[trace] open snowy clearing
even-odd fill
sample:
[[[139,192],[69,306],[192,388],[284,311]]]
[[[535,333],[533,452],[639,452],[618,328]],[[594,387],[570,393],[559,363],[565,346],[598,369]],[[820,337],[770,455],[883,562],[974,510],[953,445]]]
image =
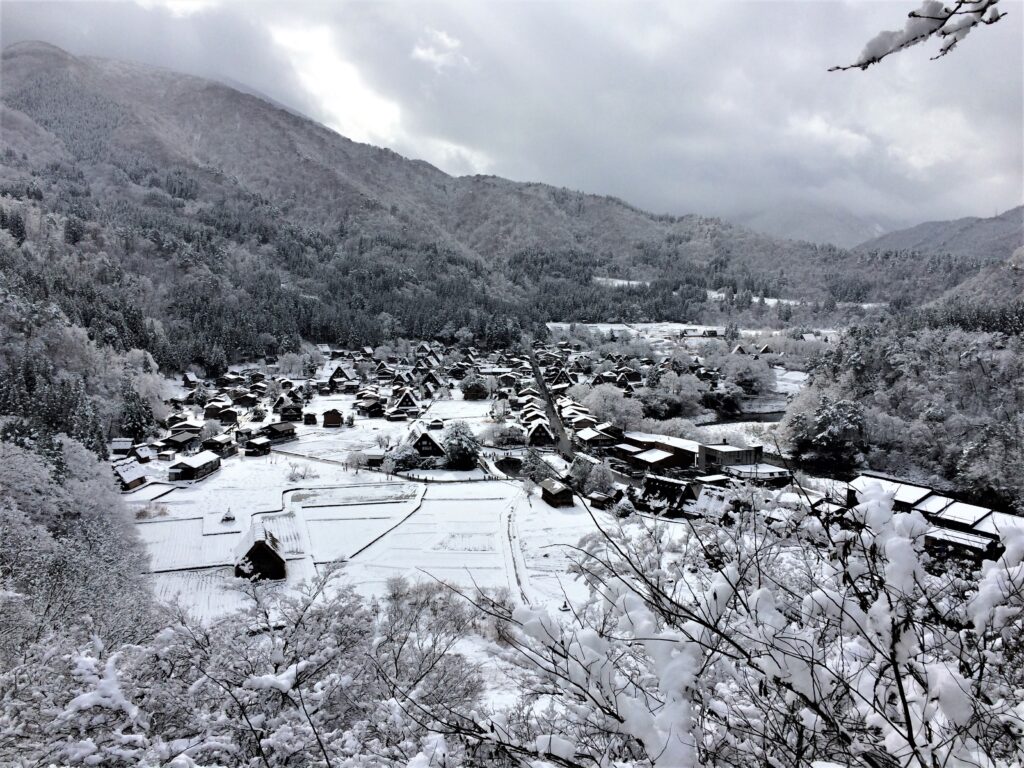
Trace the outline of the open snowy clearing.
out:
[[[281,588],[292,588],[331,562],[345,561],[340,578],[366,596],[380,594],[391,576],[440,580],[466,588],[507,588],[515,600],[558,607],[563,599],[563,590],[578,596],[582,588],[567,576],[568,549],[596,528],[585,506],[552,509],[537,496],[527,497],[521,483],[509,481],[465,481],[482,473],[430,472],[433,483],[413,482],[365,470],[358,473],[339,464],[272,453],[260,458],[229,457],[218,472],[197,483],[175,488],[153,503],[149,493],[125,496],[137,510],[147,510],[135,526],[149,553],[157,592],[163,600],[181,603],[200,618],[209,619],[239,607],[245,599],[232,572],[239,545],[252,524],[266,524],[281,541],[288,577]]]
[[[788,370],[780,366],[773,367],[775,374],[775,383],[774,390],[776,393],[789,395],[797,393],[806,386],[809,376],[806,372],[800,371]]]

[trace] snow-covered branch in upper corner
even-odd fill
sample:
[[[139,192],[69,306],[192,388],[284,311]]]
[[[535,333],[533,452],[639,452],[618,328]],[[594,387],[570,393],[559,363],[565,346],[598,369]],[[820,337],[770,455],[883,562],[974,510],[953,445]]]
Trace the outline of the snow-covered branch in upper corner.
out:
[[[892,54],[934,38],[941,40],[939,51],[933,59],[946,55],[978,25],[995,23],[1005,16],[997,7],[999,0],[960,0],[948,6],[937,0],[924,0],[920,8],[910,13],[903,29],[882,31],[869,41],[856,61],[849,65],[832,67],[830,71],[854,69],[865,69]]]

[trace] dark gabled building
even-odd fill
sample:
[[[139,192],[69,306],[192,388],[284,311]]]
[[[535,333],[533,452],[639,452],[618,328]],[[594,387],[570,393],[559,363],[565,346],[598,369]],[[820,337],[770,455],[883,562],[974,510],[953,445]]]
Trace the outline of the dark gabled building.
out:
[[[322,416],[322,427],[333,428],[341,427],[343,423],[343,415],[341,411],[336,409],[331,409],[324,412]]]
[[[202,450],[212,452],[223,458],[237,453],[237,445],[229,434],[220,434],[209,438],[203,441],[201,445]]]
[[[641,492],[636,501],[637,508],[670,518],[691,516],[683,509],[686,504],[697,500],[698,493],[693,484],[688,481],[654,475],[647,475],[644,479],[644,484]]]
[[[558,481],[549,478],[542,481],[540,484],[542,499],[551,506],[556,507],[573,506],[573,492],[569,487]]]
[[[278,536],[263,521],[253,520],[246,534],[235,548],[235,557],[234,576],[241,578],[260,580],[283,580],[286,576],[286,562],[283,545]]]
[[[116,438],[111,440],[109,448],[110,455],[116,457],[125,457],[131,454],[134,442],[131,438]]]
[[[440,442],[431,432],[424,430],[419,433],[411,442],[413,447],[421,457],[440,457],[445,455],[444,449]]]
[[[303,417],[302,405],[296,403],[284,405],[281,409],[280,414],[282,421],[295,422],[302,421]]]
[[[293,423],[279,422],[267,425],[261,430],[260,435],[266,437],[275,443],[291,440],[296,438],[296,429]]]
[[[221,424],[234,424],[238,423],[239,415],[239,409],[232,407],[221,409],[218,415],[218,419]]]
[[[538,420],[529,426],[526,433],[526,444],[532,446],[547,446],[554,445],[556,441],[554,434],[547,422]]]
[[[248,439],[245,444],[245,455],[253,457],[269,455],[271,451],[272,444],[270,439],[265,436]]]
[[[171,435],[163,439],[161,442],[166,448],[176,452],[186,452],[197,448],[200,442],[199,435],[190,431],[182,431]]]

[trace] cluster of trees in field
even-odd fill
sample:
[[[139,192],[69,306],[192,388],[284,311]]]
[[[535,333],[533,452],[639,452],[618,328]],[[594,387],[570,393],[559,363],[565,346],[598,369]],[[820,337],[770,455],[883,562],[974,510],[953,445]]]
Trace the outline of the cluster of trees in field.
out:
[[[917,318],[911,323],[894,322],[850,329],[833,348],[823,353],[813,369],[811,385],[792,402],[782,430],[792,449],[803,457],[853,466],[862,463],[940,487],[968,493],[979,499],[1024,509],[1024,342],[1021,336],[997,331],[964,330],[948,323],[926,328]]]

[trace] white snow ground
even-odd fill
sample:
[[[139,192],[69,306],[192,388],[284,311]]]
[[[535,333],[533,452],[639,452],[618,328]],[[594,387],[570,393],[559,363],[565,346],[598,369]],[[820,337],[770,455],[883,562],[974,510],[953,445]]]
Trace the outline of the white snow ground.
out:
[[[206,621],[242,606],[245,599],[233,574],[236,547],[254,521],[266,522],[284,542],[288,577],[278,588],[290,590],[334,561],[345,561],[340,579],[367,596],[381,593],[388,578],[439,579],[465,587],[506,587],[516,600],[557,607],[563,601],[563,589],[580,590],[564,572],[569,561],[560,545],[574,545],[595,526],[585,507],[553,509],[536,496],[528,499],[520,482],[482,479],[483,472],[414,471],[424,482],[345,466],[350,452],[378,447],[380,436],[393,444],[406,439],[417,423],[356,419],[355,426],[332,429],[297,424],[299,439],[278,445],[267,457],[229,456],[216,473],[194,484],[152,483],[123,497],[136,514],[136,527],[149,552],[156,592],[162,600],[178,603]],[[443,400],[432,403],[423,418],[464,419],[477,430],[489,424],[490,401]],[[350,396],[317,397],[307,410],[319,415],[332,407],[350,413],[353,404]]]

